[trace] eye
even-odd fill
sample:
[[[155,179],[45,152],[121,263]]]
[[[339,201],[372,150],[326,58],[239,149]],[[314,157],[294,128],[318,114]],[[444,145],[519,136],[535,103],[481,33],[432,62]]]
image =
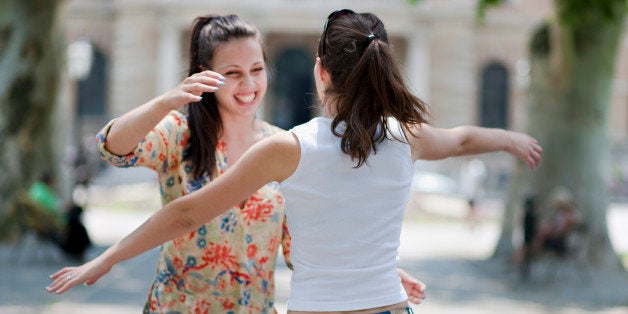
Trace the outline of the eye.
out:
[[[229,71],[225,73],[225,76],[235,76],[239,75],[239,72],[237,71]]]

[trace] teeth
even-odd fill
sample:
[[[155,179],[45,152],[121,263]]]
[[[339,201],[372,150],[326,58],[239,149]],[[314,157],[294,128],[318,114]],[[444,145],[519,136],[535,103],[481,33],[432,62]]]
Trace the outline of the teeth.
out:
[[[250,93],[252,94],[242,95],[235,95],[236,98],[240,101],[246,103],[253,101],[255,98],[255,93]]]

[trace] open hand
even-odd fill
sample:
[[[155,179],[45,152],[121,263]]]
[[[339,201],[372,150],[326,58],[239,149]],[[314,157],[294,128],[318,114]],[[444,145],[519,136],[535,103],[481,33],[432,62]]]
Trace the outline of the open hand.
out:
[[[517,157],[527,164],[530,169],[535,169],[540,163],[543,150],[539,144],[538,144],[537,140],[526,134],[517,132],[510,131],[508,132],[509,138],[509,144],[506,151]]]
[[[208,70],[202,72],[196,73],[186,78],[175,88],[159,96],[162,103],[172,110],[177,110],[187,103],[198,102],[202,99],[201,95],[206,92],[210,93],[218,90],[220,86],[224,85],[225,78],[221,74]]]
[[[415,304],[420,304],[423,299],[425,299],[425,295],[426,285],[422,282],[418,280],[401,269],[397,268],[397,272],[401,280],[402,285],[408,296],[408,301]]]
[[[54,281],[44,289],[49,293],[62,294],[78,284],[90,285],[95,283],[98,279],[110,271],[112,266],[105,263],[98,258],[83,265],[76,267],[66,267],[58,271],[49,277]]]

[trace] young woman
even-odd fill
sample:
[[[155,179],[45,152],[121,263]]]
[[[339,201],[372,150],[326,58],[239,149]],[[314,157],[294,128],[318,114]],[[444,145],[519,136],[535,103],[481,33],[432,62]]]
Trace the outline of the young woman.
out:
[[[213,218],[245,199],[269,182],[279,182],[285,199],[287,220],[292,237],[291,259],[294,266],[288,309],[290,313],[334,312],[388,313],[409,311],[406,294],[396,272],[396,257],[405,204],[409,196],[414,161],[418,159],[436,159],[503,150],[519,158],[533,168],[540,162],[541,149],[533,138],[521,133],[475,127],[440,129],[427,125],[425,104],[407,90],[389,45],[383,23],[373,14],[341,10],[329,15],[319,45],[314,72],[318,94],[324,110],[324,116],[256,143],[225,173],[198,191],[169,203],[138,229],[95,259],[81,266],[65,268],[52,275],[53,283],[46,289],[50,292],[62,293],[79,283],[92,284],[119,262],[135,256],[178,235],[195,230],[200,224]]]

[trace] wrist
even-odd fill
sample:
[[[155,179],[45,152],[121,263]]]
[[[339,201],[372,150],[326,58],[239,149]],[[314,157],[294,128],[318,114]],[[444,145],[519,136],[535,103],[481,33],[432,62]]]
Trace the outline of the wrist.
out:
[[[166,94],[163,94],[153,99],[152,106],[153,110],[154,110],[160,114],[164,115],[164,116],[174,109],[173,106],[165,95]]]

